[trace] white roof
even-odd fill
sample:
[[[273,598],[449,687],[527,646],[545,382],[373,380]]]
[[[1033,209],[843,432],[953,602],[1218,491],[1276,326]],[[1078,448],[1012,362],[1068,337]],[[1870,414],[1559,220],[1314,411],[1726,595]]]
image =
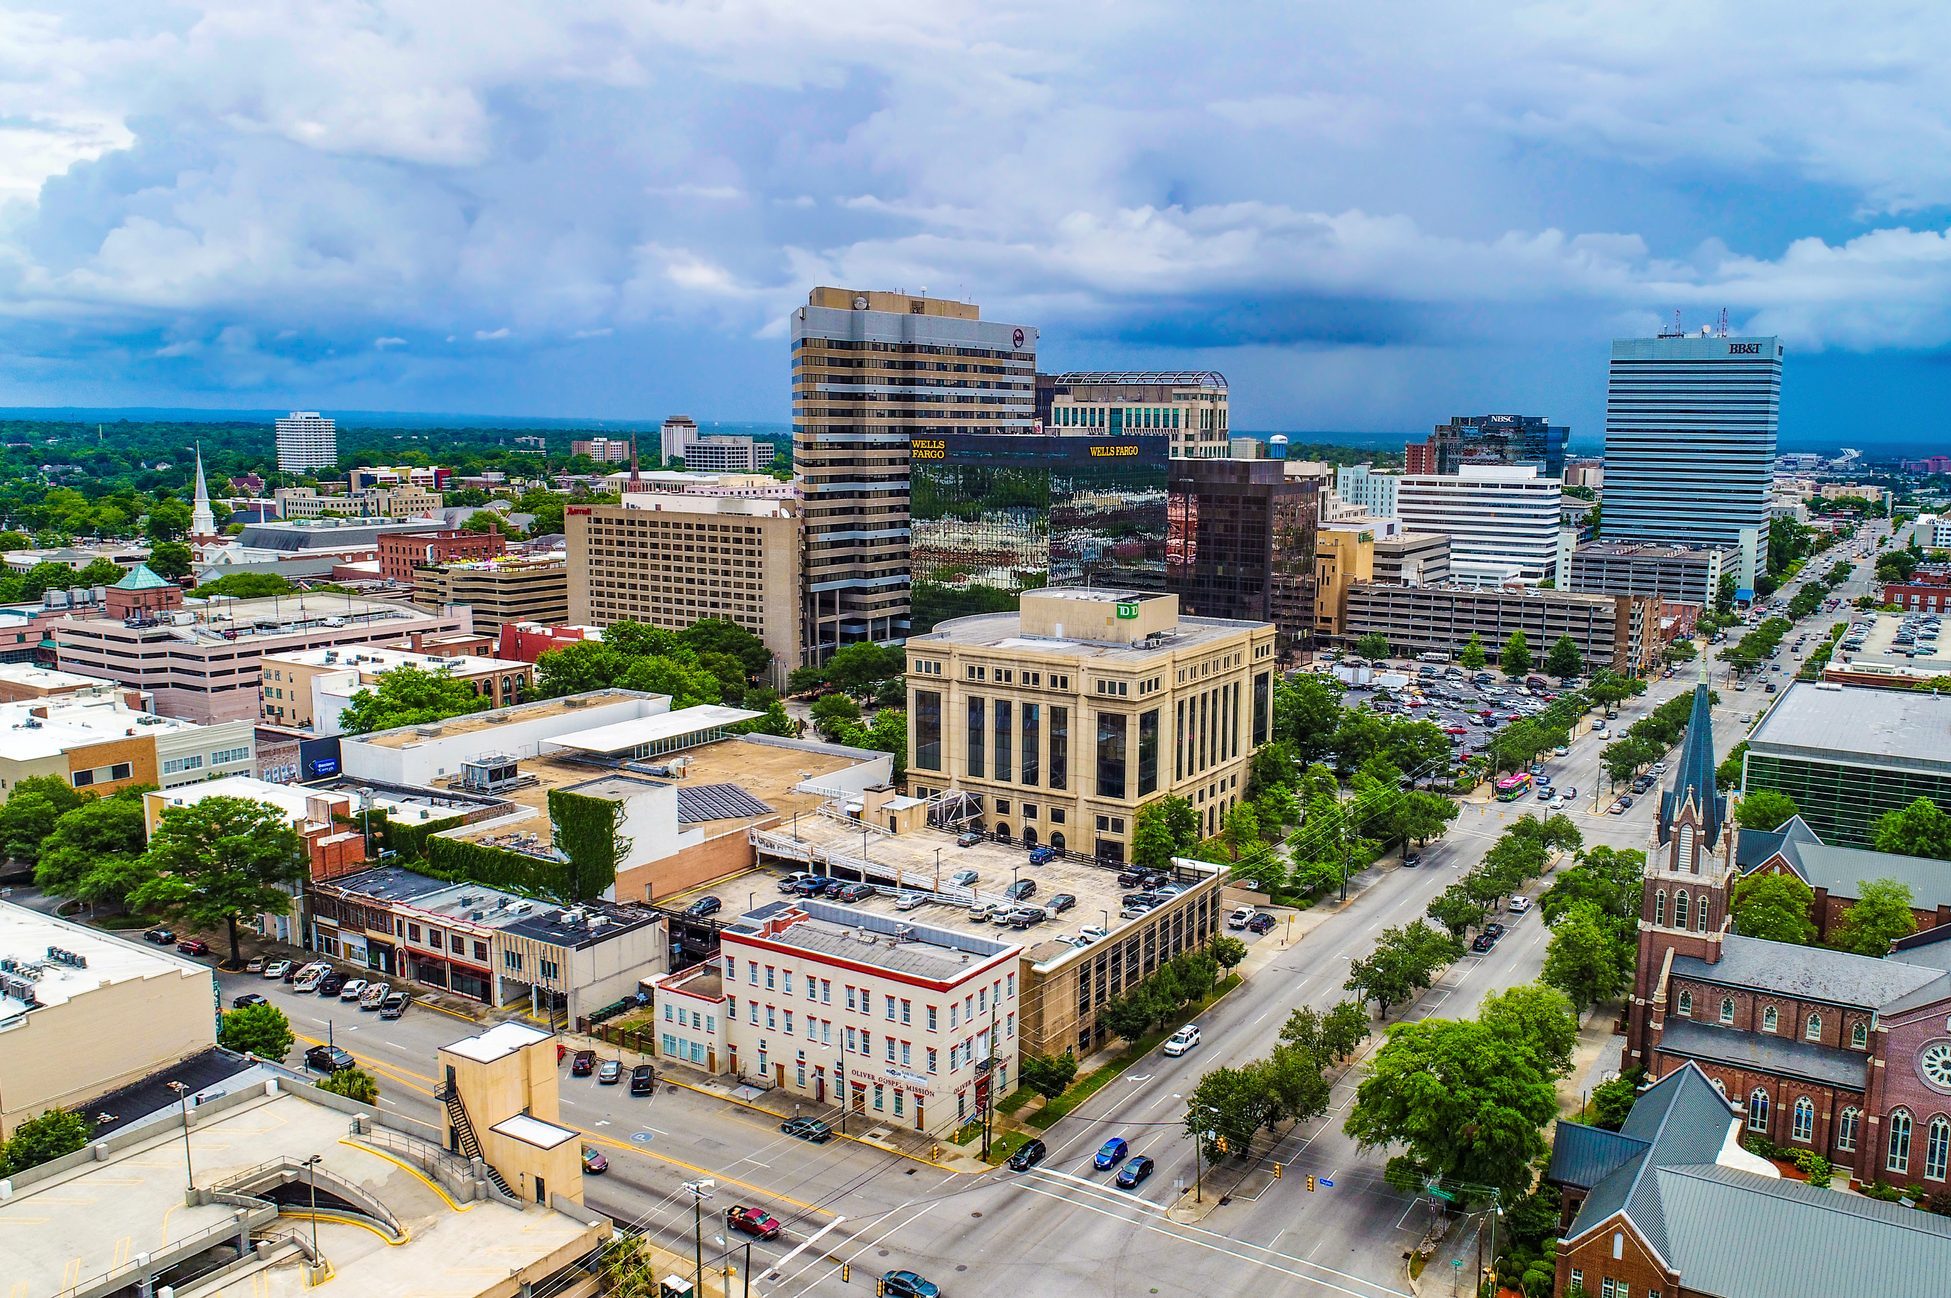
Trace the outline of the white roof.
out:
[[[543,1149],[552,1149],[576,1137],[575,1131],[523,1114],[518,1114],[493,1125],[491,1130]]]
[[[538,1029],[514,1022],[506,1022],[477,1035],[449,1044],[444,1049],[476,1062],[491,1062],[526,1047],[548,1039],[549,1034]]]
[[[35,999],[41,1007],[62,1004],[102,986],[160,976],[211,976],[208,968],[177,954],[173,949],[124,939],[0,900],[0,956],[37,967],[31,978]],[[16,997],[0,995],[0,1026],[30,1010]],[[51,946],[85,959],[86,967],[79,968],[47,958]]]
[[[129,710],[118,688],[98,694],[66,695],[0,704],[0,755],[16,761],[54,757],[81,746],[141,735],[173,734],[197,729],[196,723]]]
[[[316,667],[328,666],[381,672],[408,665],[436,673],[471,674],[504,670],[527,670],[528,663],[483,657],[453,657],[434,655],[391,647],[357,645],[338,647],[318,647],[292,650],[264,655],[266,662],[287,662]]]
[[[615,723],[557,737],[549,742],[580,751],[610,754],[632,750],[645,745],[691,735],[760,717],[763,713],[720,705],[697,705],[692,707]]]

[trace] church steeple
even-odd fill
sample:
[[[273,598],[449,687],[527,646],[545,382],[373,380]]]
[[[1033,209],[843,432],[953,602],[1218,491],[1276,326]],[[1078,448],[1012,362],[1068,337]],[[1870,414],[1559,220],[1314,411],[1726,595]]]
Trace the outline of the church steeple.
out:
[[[199,443],[196,449],[195,461],[194,494],[190,538],[193,550],[200,556],[205,548],[221,540],[214,517]]]
[[[1704,678],[1695,687],[1693,702],[1673,785],[1662,794],[1657,825],[1658,844],[1665,846],[1672,840],[1677,819],[1691,820],[1706,845],[1717,843],[1727,823],[1727,798],[1717,790],[1709,689]],[[1683,817],[1682,812],[1691,805],[1693,814]]]

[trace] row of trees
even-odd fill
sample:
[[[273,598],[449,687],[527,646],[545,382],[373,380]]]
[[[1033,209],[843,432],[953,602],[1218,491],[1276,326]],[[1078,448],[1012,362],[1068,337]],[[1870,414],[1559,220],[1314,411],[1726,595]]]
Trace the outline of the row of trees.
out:
[[[1122,995],[1107,1003],[1102,1012],[1102,1021],[1107,1029],[1125,1041],[1138,1041],[1210,993],[1223,973],[1244,960],[1247,948],[1238,938],[1217,937],[1204,949],[1185,952],[1166,961]]]
[[[1624,993],[1631,985],[1637,951],[1637,925],[1643,893],[1644,851],[1598,846],[1583,852],[1572,865],[1561,872],[1539,900],[1539,913],[1551,933],[1540,981],[1562,992],[1580,1013]]]
[[[1326,1073],[1349,1056],[1365,1041],[1369,1028],[1367,1014],[1360,1002],[1344,1001],[1325,1013],[1305,1007],[1293,1011],[1280,1031],[1271,1054],[1240,1066],[1219,1067],[1204,1074],[1189,1096],[1185,1124],[1202,1157],[1212,1164],[1226,1157],[1247,1158],[1254,1138],[1263,1130],[1316,1118],[1328,1112],[1332,1087]]]
[[[1692,708],[1692,693],[1683,693],[1661,704],[1645,717],[1636,722],[1620,737],[1602,750],[1601,759],[1608,776],[1615,784],[1630,780],[1639,770],[1662,758],[1684,734]],[[1710,703],[1718,701],[1718,695],[1709,692]]]

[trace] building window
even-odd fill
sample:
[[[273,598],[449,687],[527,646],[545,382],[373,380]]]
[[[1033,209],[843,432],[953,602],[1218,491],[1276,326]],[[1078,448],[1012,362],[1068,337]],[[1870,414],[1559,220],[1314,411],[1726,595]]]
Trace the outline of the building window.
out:
[[[1822,1034],[1822,1020],[1819,1013],[1811,1012],[1807,1017],[1805,1023],[1805,1037],[1812,1041],[1819,1041]]]
[[[1156,708],[1140,714],[1138,731],[1137,780],[1137,792],[1140,797],[1156,792],[1158,785],[1158,754],[1160,713]]]
[[[1777,1008],[1770,1006],[1764,1009],[1761,1030],[1766,1033],[1773,1033],[1777,1030],[1779,1019]]]
[[[1859,1022],[1852,1027],[1851,1039],[1852,1047],[1863,1048],[1867,1046],[1867,1024]]]
[[[1690,1017],[1692,1012],[1692,995],[1690,990],[1683,990],[1678,993],[1677,1006],[1677,1013],[1682,1016]]]
[[[1707,932],[1709,925],[1709,894],[1703,893],[1698,900],[1696,920],[1696,931],[1703,933]]]
[[[1583,1274],[1582,1269],[1576,1268],[1571,1268],[1569,1275],[1569,1283],[1572,1288],[1583,1288]]]
[[[942,771],[941,746],[942,734],[941,695],[939,691],[918,691],[914,694],[915,735],[914,754],[910,763],[918,770]]]
[[[1012,759],[1013,715],[1011,702],[999,699],[993,702],[994,740],[993,778],[1000,782],[1013,782],[1015,778]]]
[[[1791,1138],[1796,1141],[1806,1143],[1810,1141],[1813,1135],[1814,1113],[1814,1106],[1808,1098],[1802,1097],[1796,1100],[1792,1113]]]
[[[1052,705],[1050,709],[1050,735],[1048,787],[1054,790],[1067,790],[1069,726],[1068,722],[1069,708]]]
[[[1720,1006],[1719,1021],[1725,1025],[1731,1025],[1734,1021],[1735,1003],[1732,997],[1724,997]]]
[[[1128,718],[1118,713],[1099,711],[1096,717],[1096,797],[1122,800],[1127,796],[1126,757]]]
[[[1676,927],[1684,930],[1689,926],[1690,916],[1690,903],[1689,894],[1684,888],[1676,893],[1674,905],[1675,921]]]
[[[1667,895],[1663,888],[1655,892],[1654,915],[1654,925],[1663,927],[1666,923]]]
[[[1924,1174],[1926,1178],[1941,1181],[1946,1178],[1947,1161],[1951,1159],[1951,1123],[1941,1116],[1931,1119],[1927,1131],[1927,1141]]]
[[[967,702],[966,751],[966,774],[972,778],[983,778],[985,771],[985,713],[984,700],[970,697]]]
[[[1763,1132],[1768,1129],[1770,1101],[1766,1090],[1759,1087],[1752,1091],[1749,1098],[1747,1126],[1752,1131]]]
[[[1020,784],[1033,787],[1040,781],[1041,721],[1042,705],[1035,703],[1021,703],[1020,707],[1021,725]]]
[[[1843,1109],[1838,1121],[1836,1139],[1837,1150],[1846,1152],[1854,1151],[1856,1147],[1860,1112],[1854,1106]]]
[[[1892,1112],[1890,1119],[1886,1163],[1886,1171],[1902,1174],[1908,1171],[1912,1125],[1910,1115],[1901,1108]]]

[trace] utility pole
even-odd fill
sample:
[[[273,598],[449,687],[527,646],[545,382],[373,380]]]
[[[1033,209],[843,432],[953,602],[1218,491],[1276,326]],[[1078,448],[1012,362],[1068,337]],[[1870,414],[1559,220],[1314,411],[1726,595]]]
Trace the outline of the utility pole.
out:
[[[312,1245],[312,1267],[317,1268],[320,1259],[318,1246],[315,1167],[322,1160],[322,1155],[315,1153],[302,1161],[307,1171],[309,1187]]]
[[[983,1131],[982,1156],[986,1159],[990,1150],[992,1127],[992,1116],[997,1096],[995,1075],[998,997],[992,991],[990,1008],[991,1022],[983,1077],[986,1088],[982,1111]]]
[[[713,1195],[715,1181],[707,1179],[682,1183],[681,1188],[692,1194],[694,1210],[695,1283],[699,1292],[702,1293],[702,1203]]]

